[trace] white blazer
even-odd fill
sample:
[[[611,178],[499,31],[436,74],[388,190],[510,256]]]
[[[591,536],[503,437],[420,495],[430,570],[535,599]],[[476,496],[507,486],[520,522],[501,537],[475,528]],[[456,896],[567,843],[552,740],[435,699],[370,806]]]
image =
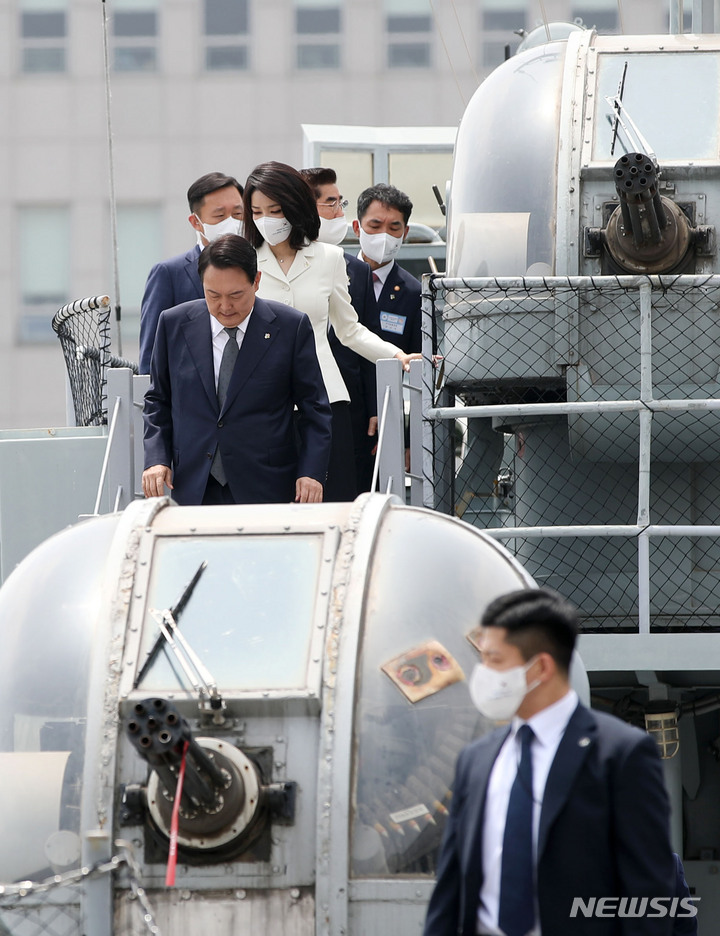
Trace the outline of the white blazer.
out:
[[[327,334],[329,325],[333,327],[339,340],[354,351],[374,363],[378,360],[394,357],[400,349],[371,332],[360,323],[351,302],[347,287],[348,279],[343,251],[338,247],[315,241],[299,250],[286,276],[266,242],[258,248],[258,268],[261,274],[257,295],[262,299],[279,301],[305,312],[310,318],[314,332],[317,354],[330,403],[349,400],[349,395],[328,342]]]

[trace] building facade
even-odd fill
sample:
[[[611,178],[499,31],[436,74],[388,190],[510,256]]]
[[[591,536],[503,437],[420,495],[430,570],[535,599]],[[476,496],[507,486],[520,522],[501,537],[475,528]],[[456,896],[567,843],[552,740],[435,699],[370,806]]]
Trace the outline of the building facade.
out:
[[[136,360],[140,299],[151,264],[193,245],[184,193],[191,181],[208,171],[219,170],[243,179],[257,163],[271,159],[302,165],[302,123],[380,127],[456,125],[476,86],[519,42],[518,30],[530,30],[542,22],[542,7],[551,21],[578,21],[604,32],[663,33],[669,29],[667,0],[453,0],[83,0],[0,0],[0,170],[4,182],[0,203],[0,225],[6,233],[0,275],[4,306],[0,321],[0,429],[65,425],[65,372],[59,345],[49,325],[53,312],[70,298],[115,293],[113,265],[107,101],[109,89],[123,356]],[[686,20],[693,5],[686,0]]]

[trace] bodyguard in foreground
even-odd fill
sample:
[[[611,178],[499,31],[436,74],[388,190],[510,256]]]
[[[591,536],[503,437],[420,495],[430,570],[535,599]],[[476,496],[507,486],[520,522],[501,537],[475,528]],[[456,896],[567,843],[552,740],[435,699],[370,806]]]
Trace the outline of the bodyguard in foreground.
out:
[[[585,708],[569,685],[568,672],[577,632],[576,610],[558,594],[545,588],[511,593],[490,604],[482,620],[482,662],[472,676],[470,687],[474,702],[487,718],[512,721],[464,749],[458,760],[451,809],[439,858],[437,882],[428,909],[424,936],[474,936],[478,934],[513,936],[671,936],[671,897],[675,894],[673,857],[668,832],[669,805],[655,741],[649,735],[609,715]],[[679,908],[675,912],[691,914],[695,908]],[[626,916],[632,906],[641,916]],[[612,898],[639,898],[634,903]]]

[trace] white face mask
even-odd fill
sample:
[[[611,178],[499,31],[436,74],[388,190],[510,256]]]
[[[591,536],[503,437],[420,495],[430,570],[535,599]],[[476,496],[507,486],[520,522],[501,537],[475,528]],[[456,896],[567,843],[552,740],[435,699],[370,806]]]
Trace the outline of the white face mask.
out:
[[[534,657],[527,664],[504,670],[494,670],[482,664],[476,664],[469,681],[469,689],[472,701],[481,714],[492,720],[505,721],[513,717],[516,713],[526,695],[540,684],[540,679],[528,685],[526,679],[526,674],[530,666],[536,661]]]
[[[320,230],[317,240],[323,243],[334,245],[339,245],[346,236],[348,225],[346,219],[343,217],[328,219],[320,217]]]
[[[243,224],[242,220],[234,218],[231,216],[215,224],[207,224],[202,222],[199,217],[195,214],[195,216],[202,226],[205,239],[210,243],[219,237],[228,234],[243,235]],[[196,231],[197,241],[203,247],[200,232]]]
[[[283,217],[277,217],[261,216],[253,219],[256,227],[260,234],[269,245],[274,246],[279,244],[287,240],[292,229],[292,225]]]
[[[397,254],[403,242],[403,238],[394,237],[386,233],[374,234],[368,234],[360,227],[359,237],[359,241],[362,252],[365,257],[381,265],[383,265],[393,259]]]

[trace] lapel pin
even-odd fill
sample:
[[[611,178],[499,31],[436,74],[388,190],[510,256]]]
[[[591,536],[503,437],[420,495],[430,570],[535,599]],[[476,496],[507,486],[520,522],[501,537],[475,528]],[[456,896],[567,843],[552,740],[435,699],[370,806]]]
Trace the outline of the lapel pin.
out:
[[[583,737],[578,740],[578,745],[583,748],[588,746],[591,742],[589,737]]]
[[[265,339],[269,339],[271,337],[270,333],[265,333],[264,337]]]
[[[394,291],[397,292],[401,291],[400,290],[400,286],[399,285],[395,285],[394,287]]]

